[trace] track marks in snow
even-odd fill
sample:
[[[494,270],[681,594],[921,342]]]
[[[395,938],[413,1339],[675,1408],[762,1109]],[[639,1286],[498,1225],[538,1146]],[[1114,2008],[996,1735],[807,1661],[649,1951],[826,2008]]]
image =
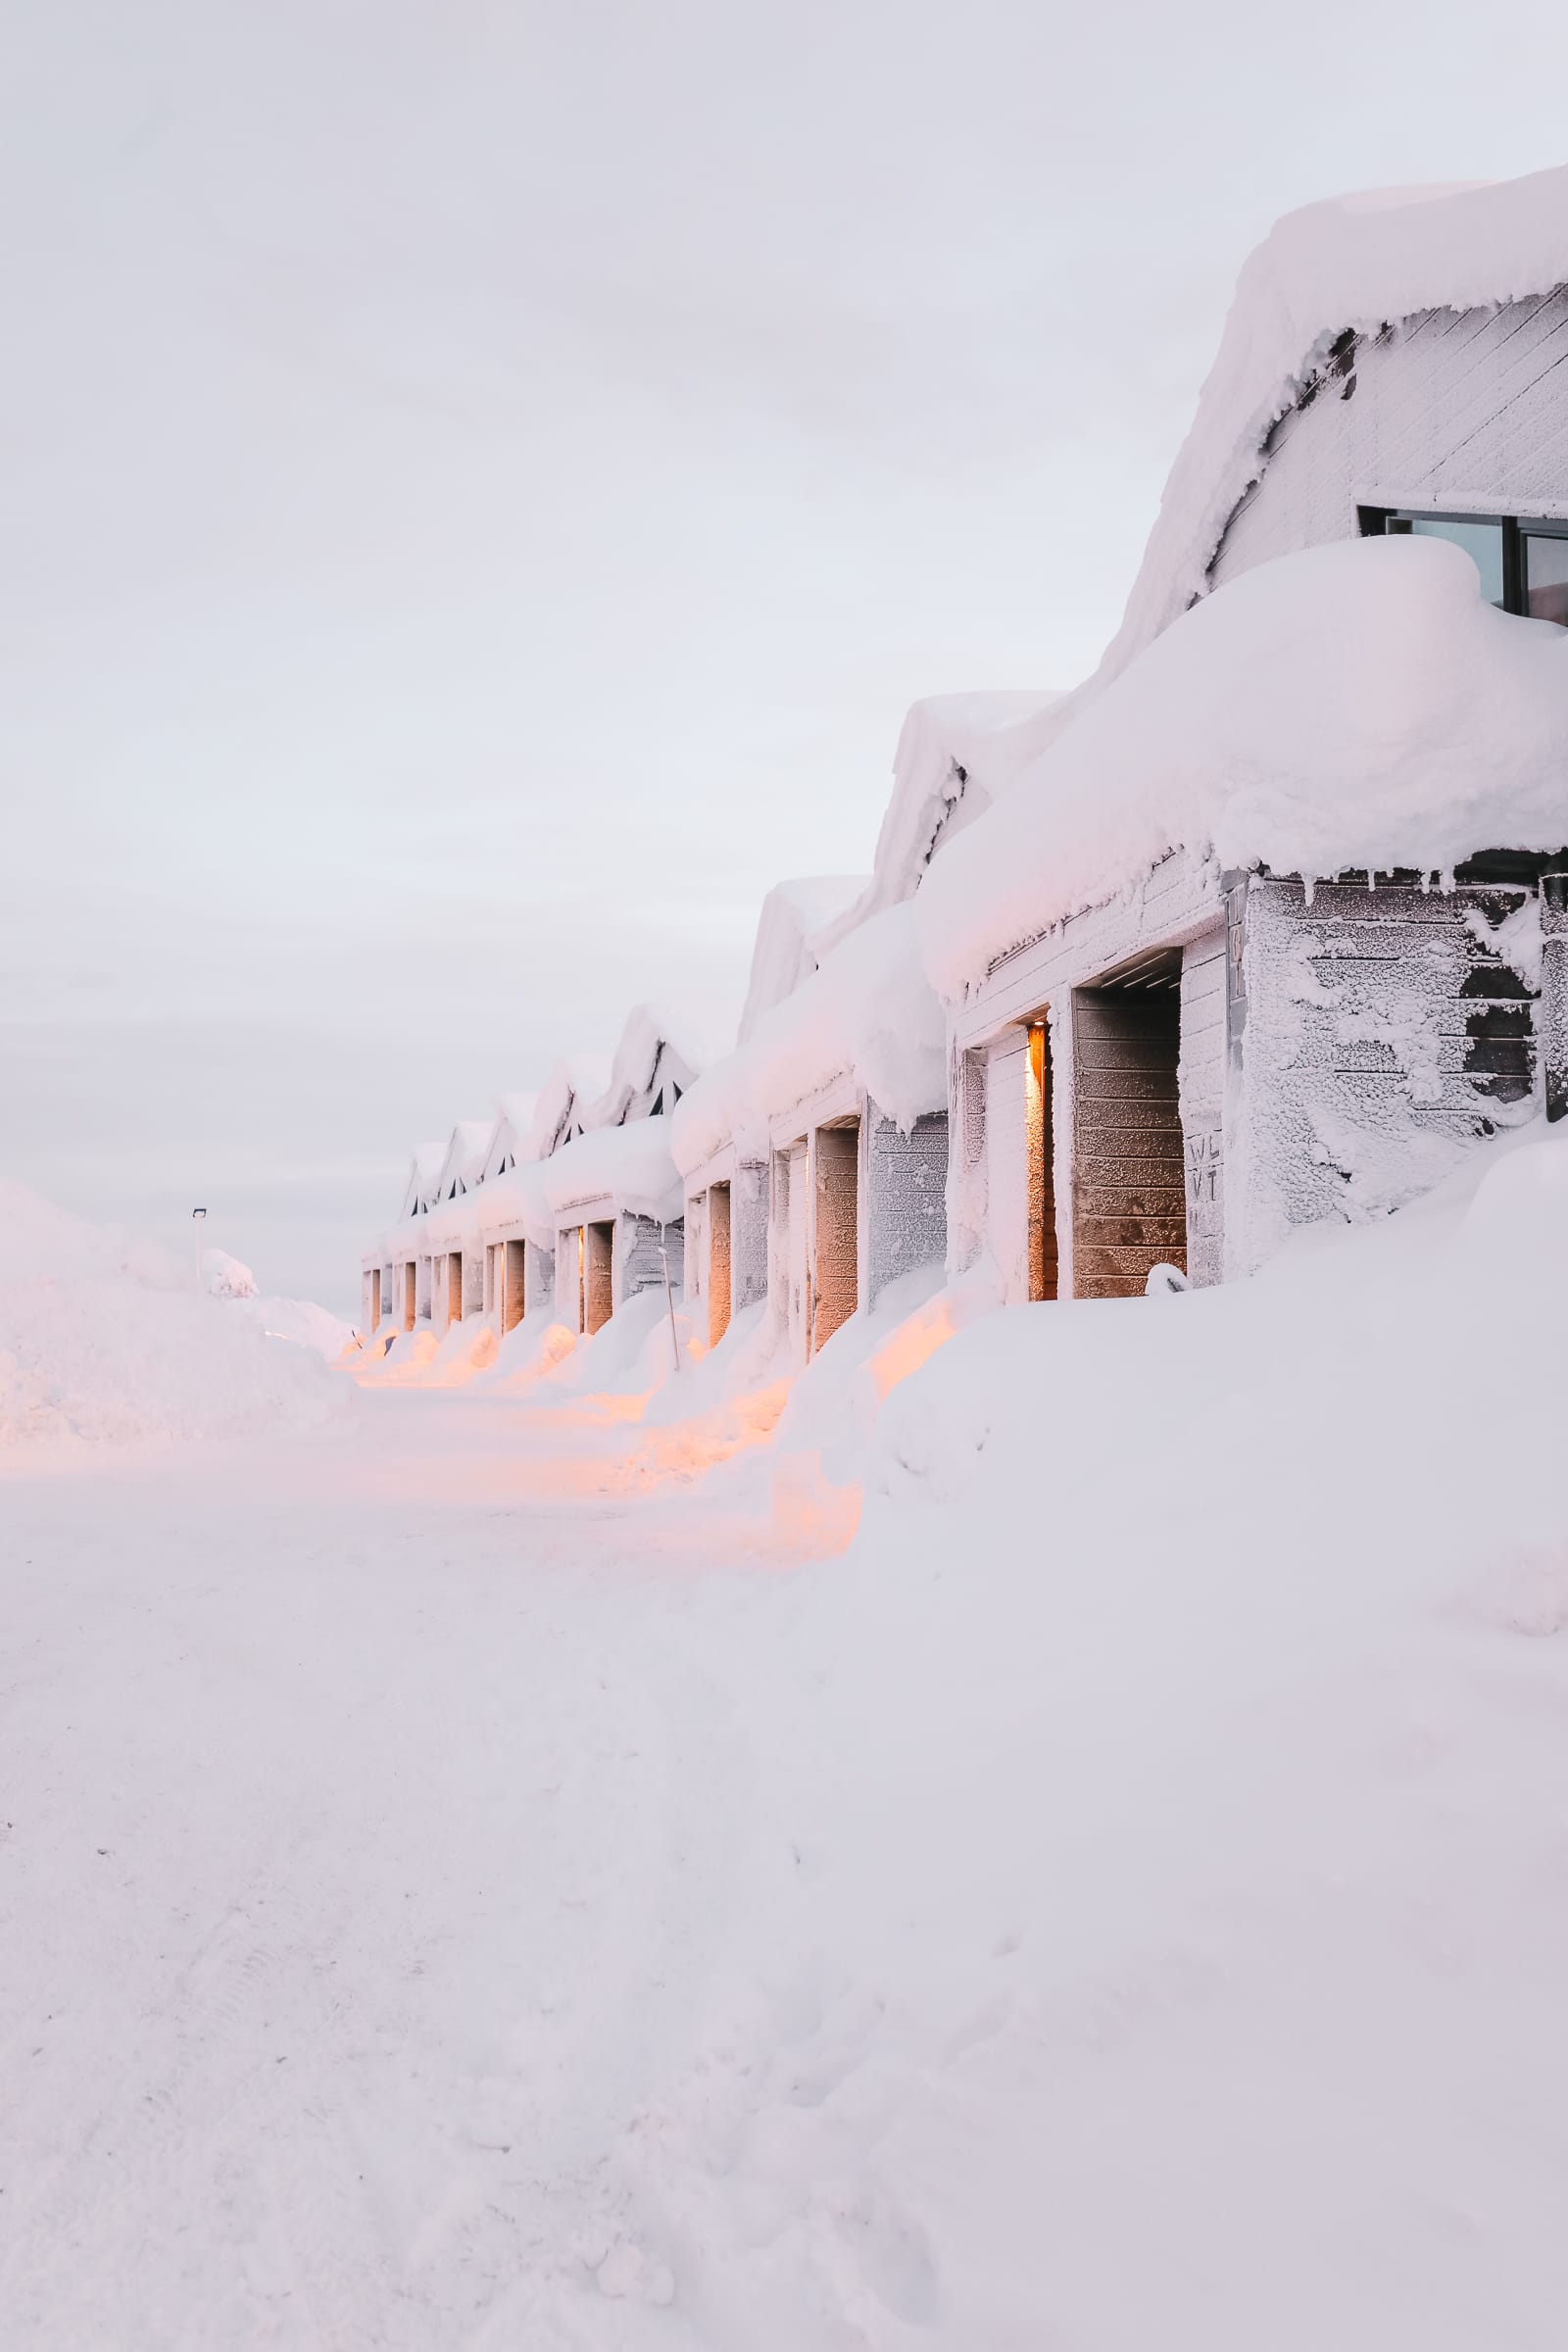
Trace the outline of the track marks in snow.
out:
[[[5,1728],[7,1810],[18,1822],[3,1926],[19,1964],[0,1984],[0,2032],[17,2096],[0,2116],[0,2293],[17,2352],[102,2340],[175,2352],[270,2345],[383,2352],[691,2343],[667,2251],[634,2208],[613,2151],[663,2064],[699,2030],[709,1971],[745,1874],[749,1741],[733,1693],[692,1639],[683,1593],[706,1574],[686,1533],[652,1537],[662,1567],[624,1562],[622,1515],[366,1501],[372,1465],[350,1464],[353,1504],[252,1473],[249,1489],[143,1479],[10,1489],[4,1505],[28,1536],[10,1602],[31,1666]]]

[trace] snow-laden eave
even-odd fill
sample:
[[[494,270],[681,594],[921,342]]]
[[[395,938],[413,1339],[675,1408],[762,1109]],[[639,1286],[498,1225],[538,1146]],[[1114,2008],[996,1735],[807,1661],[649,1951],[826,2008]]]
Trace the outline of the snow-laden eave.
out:
[[[672,1136],[676,1164],[687,1174],[732,1144],[746,1155],[765,1151],[772,1124],[833,1088],[851,1083],[904,1127],[946,1104],[945,1030],[942,1010],[923,973],[911,905],[905,903],[874,915],[840,944],[817,970],[761,1016],[747,1043],[706,1074],[674,1113]]]
[[[1266,442],[1279,418],[1298,403],[1344,335],[1365,336],[1423,312],[1489,309],[1547,296],[1568,282],[1568,166],[1510,181],[1366,192],[1320,202],[1284,217],[1249,258],[1240,275],[1213,366],[1200,395],[1194,422],[1173,465],[1120,627],[1094,676],[1058,714],[1064,724],[1073,705],[1101,690],[1204,591],[1210,564],[1230,518],[1264,470]]]
[[[1446,873],[1491,851],[1553,854],[1568,831],[1568,634],[1543,621],[1502,614],[1484,602],[1474,564],[1443,539],[1379,537],[1331,542],[1252,568],[1184,614],[1077,715],[1023,781],[938,859],[913,906],[930,981],[950,1003],[961,1000],[1012,955],[1088,909],[1133,897],[1174,850],[1226,870],[1262,864],[1311,881],[1349,871]]]

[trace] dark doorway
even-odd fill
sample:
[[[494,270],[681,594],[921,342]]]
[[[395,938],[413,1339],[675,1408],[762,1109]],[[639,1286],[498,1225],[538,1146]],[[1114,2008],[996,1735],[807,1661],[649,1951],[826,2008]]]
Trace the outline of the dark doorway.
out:
[[[1185,1164],[1178,1086],[1181,1020],[1181,955],[1177,950],[1147,956],[1074,995],[1074,1077],[1073,1192],[1074,1292],[1081,1298],[1141,1297],[1153,1264],[1170,1263],[1186,1271]]]
[[[614,1227],[612,1221],[589,1223],[584,1229],[585,1245],[584,1313],[586,1333],[591,1337],[610,1319],[612,1309],[612,1266]]]

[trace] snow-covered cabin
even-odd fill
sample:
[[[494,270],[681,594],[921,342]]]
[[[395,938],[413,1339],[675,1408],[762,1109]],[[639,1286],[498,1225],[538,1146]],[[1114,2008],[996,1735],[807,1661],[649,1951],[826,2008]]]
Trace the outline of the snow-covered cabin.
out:
[[[920,968],[909,907],[937,849],[1004,796],[1034,754],[1056,694],[1003,692],[930,698],[909,710],[895,753],[893,788],[869,877],[810,877],[777,884],[762,905],[736,1052],[713,1071],[676,1122],[676,1150],[686,1181],[688,1298],[705,1311],[710,1343],[721,1337],[734,1313],[766,1297],[787,1325],[792,1359],[804,1363],[858,1307],[870,1308],[889,1280],[944,1255],[948,1098],[941,1060],[941,1009]]]
[[[789,996],[760,1014],[748,1041],[707,1074],[675,1113],[674,1148],[686,1184],[687,1215],[698,1227],[700,1276],[687,1295],[708,1303],[710,1339],[721,1337],[732,1313],[765,1296],[786,1334],[791,1361],[804,1364],[859,1307],[870,1307],[889,1279],[944,1256],[947,1122],[941,1007],[921,968],[910,907],[890,906],[850,933]]]
[[[438,1334],[482,1307],[483,1263],[473,1244],[473,1202],[483,1181],[486,1154],[493,1131],[492,1120],[458,1121],[448,1142],[418,1240],[416,1257],[416,1319],[427,1319]]]
[[[952,1262],[957,1271],[990,1254],[1005,1298],[1131,1295],[1165,1261],[1203,1284],[1251,1269],[1303,1221],[1384,1213],[1428,1188],[1469,1148],[1565,1095],[1561,945],[1568,819],[1568,637],[1541,624],[1568,622],[1568,413],[1557,368],[1568,354],[1568,171],[1501,186],[1347,199],[1287,218],[1247,265],[1192,432],[1176,462],[1122,627],[1095,677],[1046,716],[1036,756],[1000,804],[939,857],[918,904],[928,968],[950,1006]]]
[[[680,1188],[669,1152],[669,1110],[698,1075],[698,1051],[648,1006],[637,1006],[629,1015],[608,1072],[560,1062],[540,1090],[527,1123],[517,1118],[508,1164],[487,1168],[485,1188],[475,1210],[473,1246],[481,1271],[480,1307],[504,1334],[526,1314],[546,1308],[579,1334],[596,1333],[624,1300],[649,1288],[681,1283],[683,1229]]]
[[[394,1255],[388,1243],[377,1242],[362,1255],[362,1327],[367,1334],[376,1333],[383,1319],[391,1320],[397,1330],[413,1330],[417,1313],[416,1279],[414,1255]],[[415,1147],[396,1221],[397,1228],[413,1228],[413,1221],[429,1211],[448,1148],[440,1140],[433,1140]]]
[[[702,1050],[655,1008],[640,1004],[628,1015],[612,1059],[608,1083],[577,1105],[578,1134],[552,1152],[548,1195],[555,1231],[556,1316],[580,1333],[591,1336],[629,1298],[668,1281],[677,1293],[684,1281],[684,1202],[669,1148],[671,1113],[701,1073]]]

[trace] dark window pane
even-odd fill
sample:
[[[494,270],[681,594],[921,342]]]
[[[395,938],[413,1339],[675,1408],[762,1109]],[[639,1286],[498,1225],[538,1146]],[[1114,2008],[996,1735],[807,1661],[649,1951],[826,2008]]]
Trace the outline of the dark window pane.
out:
[[[1445,538],[1462,548],[1471,557],[1480,574],[1484,599],[1500,608],[1504,600],[1501,527],[1496,523],[1451,520],[1430,516],[1413,516],[1409,522],[1413,534]]]
[[[1568,625],[1568,538],[1527,535],[1525,540],[1526,562],[1526,604],[1529,614],[1562,625]]]

